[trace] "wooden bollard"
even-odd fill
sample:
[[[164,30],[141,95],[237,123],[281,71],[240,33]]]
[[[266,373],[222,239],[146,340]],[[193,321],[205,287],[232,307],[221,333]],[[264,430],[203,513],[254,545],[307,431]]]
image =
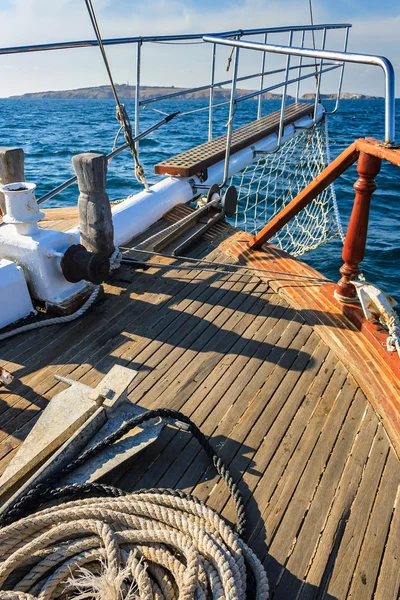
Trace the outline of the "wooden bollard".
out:
[[[4,185],[9,183],[22,182],[24,181],[24,152],[21,148],[11,147],[0,147],[0,185]],[[5,214],[5,201],[4,194],[0,191],[0,214]]]
[[[342,254],[344,265],[339,269],[342,276],[336,287],[336,297],[344,301],[354,301],[357,297],[356,289],[352,281],[360,274],[359,263],[363,260],[366,246],[368,227],[371,197],[377,186],[375,182],[375,178],[379,173],[381,166],[381,159],[360,151],[357,167],[359,178],[354,185],[356,193]]]
[[[114,232],[110,202],[106,190],[107,160],[106,155],[93,153],[84,153],[73,157],[72,162],[78,179],[79,195],[78,205],[80,229],[80,243],[90,252],[102,252],[109,257],[114,252]]]

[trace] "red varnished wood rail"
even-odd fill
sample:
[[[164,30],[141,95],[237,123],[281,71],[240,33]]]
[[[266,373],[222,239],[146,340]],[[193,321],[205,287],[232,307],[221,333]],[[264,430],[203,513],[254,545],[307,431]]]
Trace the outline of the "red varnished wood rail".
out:
[[[248,245],[253,248],[259,248],[272,237],[293,218],[323,191],[338,177],[352,165],[357,160],[359,153],[354,142],[344,151],[330,164],[307,186],[258,233],[253,238]]]
[[[382,159],[364,152],[360,152],[357,167],[359,178],[353,186],[356,192],[352,211],[348,227],[342,255],[344,263],[340,270],[342,277],[337,284],[336,291],[338,298],[345,300],[357,299],[356,288],[352,282],[360,273],[359,264],[364,258],[367,237],[371,198],[373,193],[377,187],[375,182],[375,178],[380,171]]]
[[[284,280],[271,276],[270,286],[286,298],[290,305],[297,309],[308,323],[312,325],[320,336],[342,362],[356,380],[380,417],[398,455],[400,456],[400,364],[397,353],[388,353],[385,346],[387,334],[365,319],[360,308],[355,306],[344,305],[333,297],[335,283],[321,283],[321,275],[309,266],[271,245],[265,245],[261,252],[250,247],[252,235],[243,233],[235,244],[230,247],[228,252],[243,264],[256,267],[290,273],[292,277]],[[313,282],[295,275],[308,275],[316,278]]]
[[[354,185],[356,193],[345,241],[342,256],[344,263],[340,270],[342,276],[337,285],[335,291],[336,297],[344,302],[350,302],[355,301],[357,297],[356,289],[352,281],[360,274],[359,263],[363,260],[366,246],[371,198],[376,188],[375,178],[380,170],[382,160],[386,160],[396,166],[400,166],[400,148],[387,147],[373,138],[357,139],[329,165],[285,207],[258,233],[249,242],[249,247],[256,249],[260,248],[294,217],[309,204],[325,189],[358,159],[357,171],[359,178]]]
[[[358,151],[363,152],[389,162],[396,166],[400,166],[400,147],[388,147],[384,145],[380,141],[373,138],[361,138],[356,140],[355,144]]]

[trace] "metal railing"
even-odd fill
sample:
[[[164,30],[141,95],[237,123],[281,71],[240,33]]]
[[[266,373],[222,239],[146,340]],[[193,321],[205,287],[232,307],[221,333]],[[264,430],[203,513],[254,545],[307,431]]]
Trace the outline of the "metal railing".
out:
[[[214,44],[236,47],[236,53],[238,53],[240,48],[259,51],[286,55],[288,59],[292,56],[315,58],[320,59],[320,64],[314,75],[318,77],[317,90],[315,96],[315,103],[317,107],[319,97],[320,85],[320,79],[319,75],[338,66],[327,69],[323,69],[324,60],[339,61],[342,63],[349,63],[364,64],[378,66],[383,70],[385,78],[385,144],[390,146],[394,144],[395,140],[395,77],[393,65],[386,57],[353,53],[310,49],[290,46],[284,46],[243,41],[229,40],[224,39],[213,36],[204,36],[204,41]],[[236,100],[237,102],[266,92],[277,87],[282,87],[282,83],[277,86],[273,86],[246,96]],[[310,73],[305,76],[285,81],[284,87],[291,83],[310,77]]]
[[[318,54],[307,55],[304,46],[307,33],[321,32],[322,41],[321,46],[324,50],[328,32],[332,30],[341,30],[344,34],[344,48],[346,50],[350,24],[323,24],[237,30],[206,34],[202,33],[182,35],[143,36],[103,39],[104,46],[111,46],[135,44],[137,49],[135,74],[136,80],[134,104],[134,132],[137,152],[139,149],[139,140],[149,132],[140,133],[140,110],[153,103],[185,96],[198,92],[209,90],[208,102],[206,106],[182,114],[203,110],[208,110],[208,140],[213,138],[213,109],[218,106],[229,105],[229,119],[226,163],[229,163],[230,144],[232,133],[232,123],[237,104],[254,97],[258,97],[257,117],[261,119],[263,94],[283,86],[281,124],[278,136],[278,147],[282,137],[283,130],[282,126],[287,87],[293,83],[297,83],[296,100],[299,99],[300,82],[317,76],[319,80],[315,101],[316,107],[318,102],[320,79],[323,73],[339,69],[340,72],[335,110],[338,104],[343,76],[343,70],[345,61],[341,58],[323,63],[325,57],[321,58],[319,69],[315,63],[302,61],[304,56],[314,57]],[[141,98],[141,76],[144,45],[151,43],[168,44],[177,44],[192,41],[204,42],[204,49],[212,42],[210,83],[149,98]],[[266,69],[266,59],[272,48],[288,49],[288,47],[259,43],[245,39],[261,36],[265,42],[277,35],[285,34],[289,35],[289,50],[299,50],[291,47],[295,35],[301,35],[302,54],[298,65],[291,65],[289,55],[285,67]],[[0,55],[6,55],[90,47],[98,47],[98,40],[80,40],[75,41],[7,48],[0,48]],[[217,49],[220,44],[236,47],[232,78],[216,82]],[[248,48],[262,50],[261,70],[238,77],[239,49],[243,43]],[[259,90],[236,98],[236,91],[237,82],[259,79]],[[216,87],[231,85],[230,99],[214,104]],[[73,182],[74,177],[40,198],[38,202],[43,202],[53,197]],[[265,78],[279,75],[283,76],[279,83],[264,87]],[[297,76],[288,76],[297,71]],[[318,49],[313,52],[322,52]]]

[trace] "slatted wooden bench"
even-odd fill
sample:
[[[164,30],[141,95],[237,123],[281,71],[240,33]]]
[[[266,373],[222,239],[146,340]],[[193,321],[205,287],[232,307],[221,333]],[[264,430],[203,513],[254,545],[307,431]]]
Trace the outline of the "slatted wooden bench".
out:
[[[226,135],[223,135],[155,165],[154,170],[156,174],[179,175],[185,177],[189,177],[199,173],[216,163],[224,159],[226,147]],[[278,110],[233,131],[231,147],[231,155],[251,145],[273,133],[277,133],[279,129],[281,111]],[[308,103],[295,103],[285,108],[284,121],[284,126],[312,113],[315,105]]]

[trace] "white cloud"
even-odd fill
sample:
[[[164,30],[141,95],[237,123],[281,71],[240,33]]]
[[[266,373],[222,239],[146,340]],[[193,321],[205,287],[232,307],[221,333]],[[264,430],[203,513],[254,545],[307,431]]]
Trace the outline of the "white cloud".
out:
[[[253,27],[287,25],[290,17],[290,24],[303,24],[309,21],[306,3],[302,0],[284,1],[247,0],[239,3],[232,2],[216,4],[207,10],[201,3],[188,4],[181,0],[149,0],[143,3],[129,3],[116,0],[96,0],[95,6],[103,37],[227,30]],[[75,50],[0,57],[0,70],[3,75],[0,97],[31,91],[72,88],[103,84],[107,81],[98,48]],[[90,39],[94,37],[83,0],[11,0],[0,12],[2,28],[1,43],[3,47],[74,39]],[[172,47],[150,44],[143,49],[143,83],[165,85],[196,85],[208,81],[210,49],[198,46]],[[398,40],[400,17],[394,18],[357,19],[351,32],[349,48],[354,51],[387,55],[396,66],[400,66],[400,52]],[[382,80],[377,68],[361,69],[354,68],[348,69],[344,90],[377,93],[382,89]],[[135,49],[131,46],[111,48],[107,50],[116,80],[133,82],[135,77]],[[328,15],[319,4],[316,16],[320,20],[332,20],[332,15]],[[222,58],[218,73],[223,77],[227,51],[223,50],[219,54]],[[243,59],[249,64],[258,66],[260,58],[253,55]],[[346,14],[337,14],[334,21],[346,21]]]

